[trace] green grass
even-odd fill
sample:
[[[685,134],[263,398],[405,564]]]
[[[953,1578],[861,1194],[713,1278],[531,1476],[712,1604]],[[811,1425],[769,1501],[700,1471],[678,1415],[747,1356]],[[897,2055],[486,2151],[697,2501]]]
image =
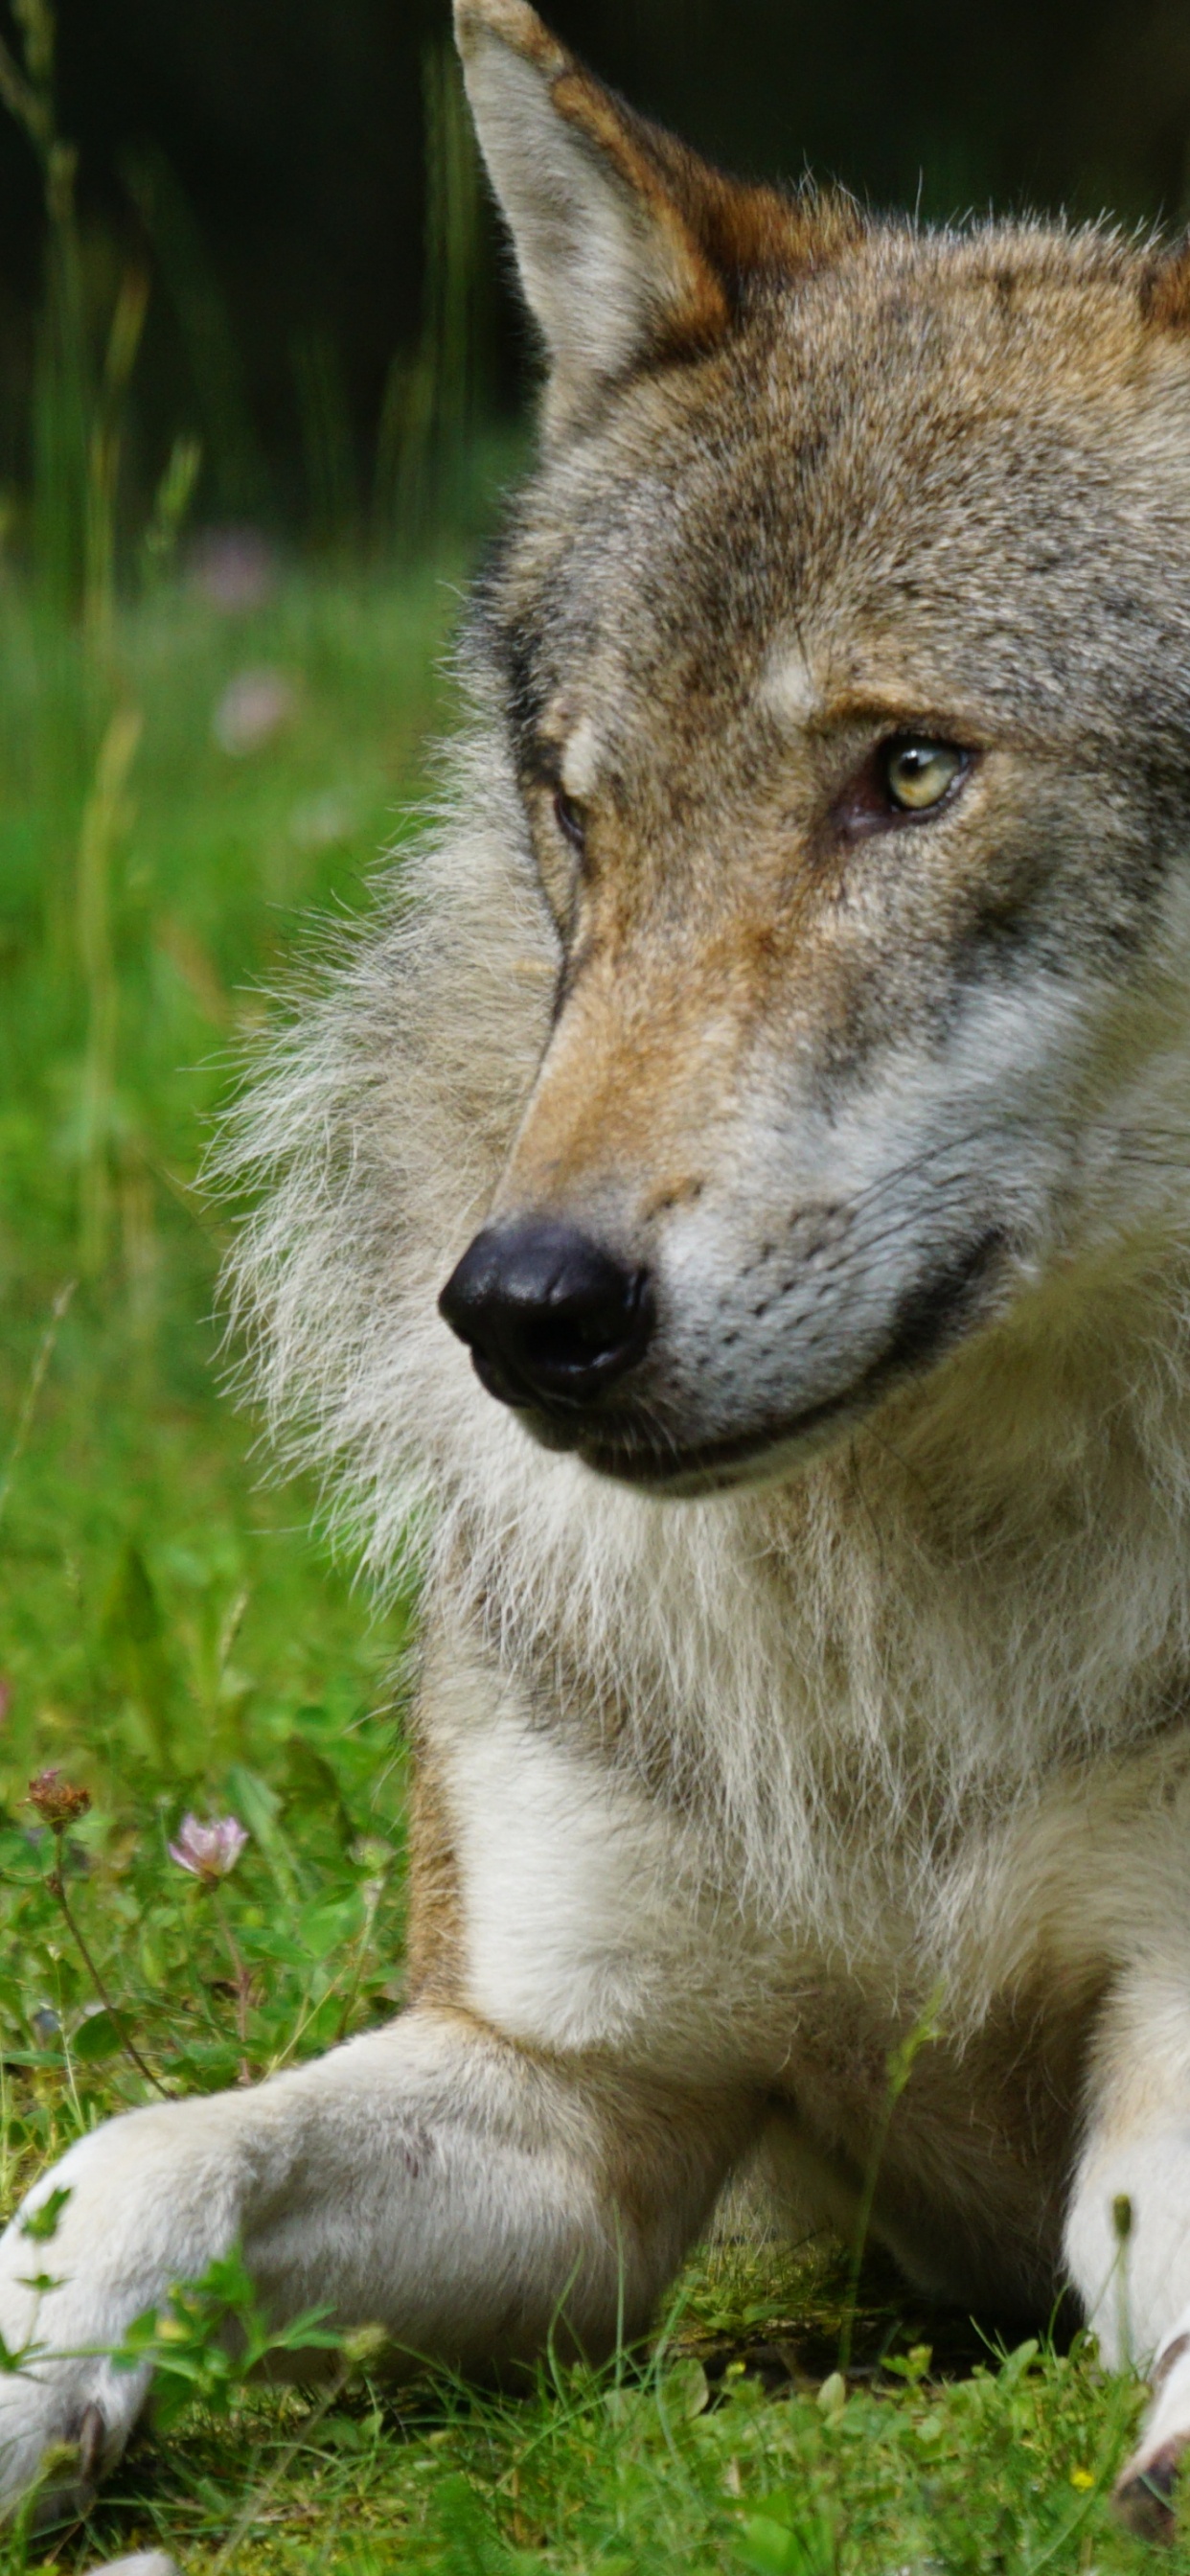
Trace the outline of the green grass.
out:
[[[387,2014],[401,1997],[403,1768],[392,1678],[409,1607],[375,1620],[312,1532],[313,1495],[262,1480],[253,1427],[219,1393],[213,1302],[222,1226],[196,1185],[209,1120],[228,1090],[236,1043],[318,907],[364,905],[374,854],[422,783],[421,742],[445,695],[436,670],[456,601],[444,576],[375,583],[330,576],[287,579],[272,602],[237,620],[174,588],[123,614],[102,667],[13,589],[0,596],[0,1671],[0,1976],[4,2200],[83,2127],[146,2094],[122,2033],[171,2087],[205,2089],[272,2068]],[[894,2570],[1128,2570],[1146,2554],[1113,2530],[1104,2498],[1136,2418],[1139,2391],[1098,2377],[1088,2348],[998,2355],[964,2320],[929,2320],[868,2271],[846,2390],[832,2373],[846,2306],[846,2264],[831,2252],[723,2249],[691,2267],[652,2360],[599,2375],[544,2367],[538,2394],[505,2404],[437,2382],[395,2400],[345,2371],[333,2402],[220,2380],[202,2315],[193,2331],[201,2398],[179,2411],[177,2374],[164,2385],[169,2428],[142,2434],[87,2531],[61,2537],[54,2554],[71,2568],[159,2538],[194,2571],[443,2569],[464,2576],[682,2569],[892,2576]],[[90,1791],[91,1810],[66,1836],[66,1896],[116,2012],[105,2010],[48,1882],[54,1847],[26,1801],[30,1775],[53,1762]],[[218,1900],[194,1886],[167,1857],[184,1808],[240,1814],[252,1839]],[[230,680],[248,668],[281,674],[290,710],[271,740],[237,758],[218,745],[211,722]],[[47,2562],[51,2544],[0,2540],[0,2574]],[[1190,2571],[1190,2527],[1166,2564]]]

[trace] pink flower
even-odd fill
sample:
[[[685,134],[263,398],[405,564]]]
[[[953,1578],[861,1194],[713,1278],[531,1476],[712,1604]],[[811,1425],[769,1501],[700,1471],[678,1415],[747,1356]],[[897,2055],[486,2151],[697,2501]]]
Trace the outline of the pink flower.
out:
[[[276,590],[278,568],[275,553],[266,536],[253,526],[212,527],[201,534],[191,552],[191,574],[194,587],[209,606],[227,616],[243,615],[264,606]]]
[[[248,1839],[246,1829],[231,1814],[204,1825],[192,1814],[188,1813],[182,1818],[177,1841],[168,1844],[170,1855],[179,1866],[209,1886],[215,1885],[234,1868]]]
[[[218,746],[230,757],[245,757],[266,746],[296,713],[297,701],[293,685],[281,672],[265,666],[239,671],[226,685],[212,715],[212,730]]]

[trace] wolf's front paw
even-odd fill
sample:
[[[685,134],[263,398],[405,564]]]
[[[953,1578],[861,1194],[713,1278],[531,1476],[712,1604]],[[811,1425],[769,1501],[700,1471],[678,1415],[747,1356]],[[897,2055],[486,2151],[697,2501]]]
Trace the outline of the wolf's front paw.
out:
[[[104,2164],[101,2135],[77,2148],[33,2191],[0,2240],[0,2329],[5,2345],[5,2370],[0,2382],[0,2510],[15,2508],[37,2488],[36,2526],[80,2515],[88,2509],[100,2478],[117,2460],[144,2400],[147,2372],[116,2372],[109,2355],[130,2320],[125,2301],[112,2297],[110,2243],[91,2168]]]
[[[5,2349],[0,2388],[0,2510],[12,2510],[37,2486],[37,2524],[85,2510],[99,2479],[117,2460],[143,2406],[149,2383],[148,2367],[118,2371],[110,2358],[134,2318],[161,2304],[173,2283],[198,2276],[237,2233],[218,2098],[130,2113],[76,2144],[56,2168],[36,2185],[0,2240],[0,2329]]]
[[[11,2513],[36,2489],[32,2518],[35,2529],[82,2517],[93,2503],[99,2481],[117,2461],[144,2402],[148,2374],[144,2369],[120,2375],[98,2360],[88,2364],[56,2360],[30,2363],[18,2374],[6,2376],[0,2395],[0,2506]]]
[[[1160,2351],[1153,2375],[1154,2401],[1144,2424],[1138,2446],[1121,2474],[1115,2492],[1115,2510],[1125,2526],[1139,2536],[1160,2541],[1173,2539],[1175,2527],[1173,2499],[1180,2477],[1190,2475],[1190,2333],[1181,2332]]]
[[[1155,2452],[1143,2445],[1128,2463],[1115,2489],[1114,2502],[1118,2518],[1135,2536],[1164,2542],[1172,2540],[1175,2534],[1173,2499],[1190,2439],[1190,2433],[1164,2443]]]

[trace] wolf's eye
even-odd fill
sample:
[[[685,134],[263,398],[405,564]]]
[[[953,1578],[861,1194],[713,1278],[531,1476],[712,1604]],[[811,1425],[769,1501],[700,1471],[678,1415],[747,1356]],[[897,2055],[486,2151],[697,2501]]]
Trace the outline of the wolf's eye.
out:
[[[554,812],[560,831],[580,855],[585,848],[586,834],[586,822],[584,810],[560,787],[554,795]]]
[[[890,803],[900,811],[919,814],[939,805],[968,766],[968,754],[955,745],[913,736],[900,736],[882,746],[881,759],[885,787]]]

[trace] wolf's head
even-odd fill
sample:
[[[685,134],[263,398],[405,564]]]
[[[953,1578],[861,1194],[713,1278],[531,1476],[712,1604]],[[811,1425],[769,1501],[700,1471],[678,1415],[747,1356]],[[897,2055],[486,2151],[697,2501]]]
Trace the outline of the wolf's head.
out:
[[[481,601],[474,645],[518,786],[524,849],[557,949],[553,1030],[490,1215],[442,1301],[487,1385],[542,1438],[632,1482],[684,1493],[783,1468],[1015,1306],[1102,1261],[1142,1221],[1157,1063],[1184,1060],[1183,927],[1190,834],[1190,263],[1113,237],[1016,226],[941,235],[863,221],[849,203],[734,186],[621,106],[555,43],[523,0],[456,0],[459,39],[479,134],[549,359],[542,464]]]

